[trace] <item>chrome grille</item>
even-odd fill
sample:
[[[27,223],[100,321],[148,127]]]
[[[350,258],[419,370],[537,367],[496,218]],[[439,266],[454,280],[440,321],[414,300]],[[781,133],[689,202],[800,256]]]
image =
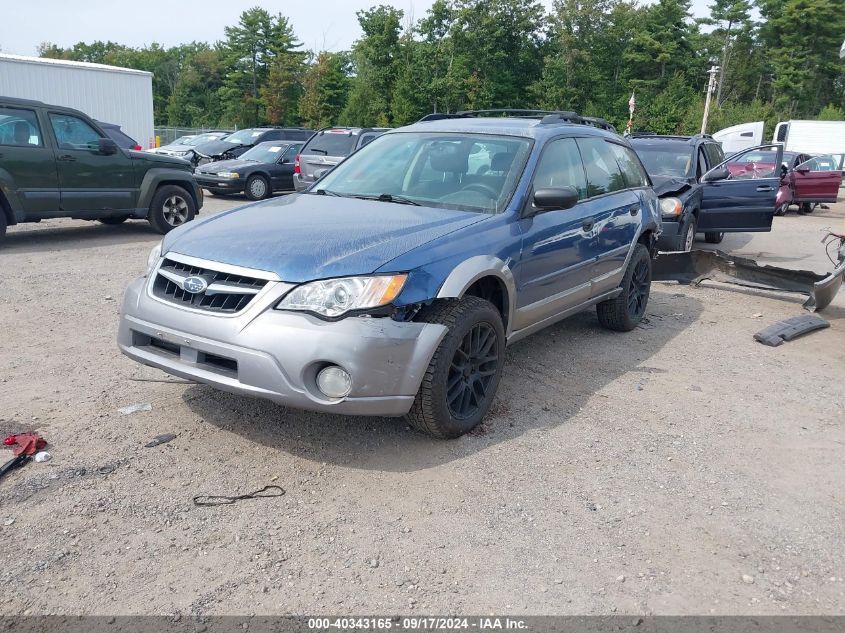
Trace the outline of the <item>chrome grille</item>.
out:
[[[224,272],[181,262],[166,257],[157,270],[152,289],[153,296],[168,302],[205,311],[230,314],[239,312],[248,306],[255,297],[267,284],[269,280]],[[184,288],[183,282],[190,277],[200,277],[208,286],[202,292],[192,293]]]

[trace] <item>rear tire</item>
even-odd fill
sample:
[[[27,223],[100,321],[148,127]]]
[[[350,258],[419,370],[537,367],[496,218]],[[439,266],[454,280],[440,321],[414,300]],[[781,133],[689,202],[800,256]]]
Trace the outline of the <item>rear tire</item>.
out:
[[[196,206],[191,196],[184,188],[174,185],[166,185],[160,187],[154,195],[149,209],[148,220],[155,230],[164,235],[171,230],[192,220],[196,213]]]
[[[500,313],[489,301],[473,296],[468,296],[458,301],[453,300],[432,304],[420,312],[419,320],[446,326],[448,331],[435,352],[426,370],[419,390],[406,419],[417,430],[440,439],[457,438],[479,425],[492,404],[502,372],[504,358],[505,334]]]
[[[118,225],[124,222],[129,219],[128,216],[114,216],[110,217],[99,218],[97,221],[105,225]]]
[[[255,174],[249,177],[246,182],[244,193],[249,200],[256,201],[264,199],[270,196],[271,190],[269,182],[264,176]]]
[[[638,243],[635,248],[627,267],[621,285],[622,291],[617,297],[600,303],[596,305],[598,319],[603,327],[616,331],[631,331],[639,324],[645,314],[650,293],[651,275],[651,259],[648,249],[642,244]]]
[[[705,238],[706,242],[712,244],[718,244],[722,242],[724,238],[724,232],[705,232]]]
[[[787,214],[789,207],[789,203],[784,203],[782,204],[776,208],[774,216],[784,216]]]
[[[0,245],[2,245],[5,239],[7,228],[7,220],[4,212],[1,205],[0,207]]]

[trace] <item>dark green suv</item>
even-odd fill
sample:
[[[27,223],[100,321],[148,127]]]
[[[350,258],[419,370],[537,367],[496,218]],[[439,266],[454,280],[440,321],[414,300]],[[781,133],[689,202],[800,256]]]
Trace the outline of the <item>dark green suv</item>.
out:
[[[157,232],[164,233],[193,219],[203,202],[201,190],[196,183],[189,163],[177,158],[119,148],[94,120],[79,111],[28,100],[0,97],[0,241],[5,234],[7,225],[63,217],[101,221],[106,224],[119,224],[130,218],[147,219]]]

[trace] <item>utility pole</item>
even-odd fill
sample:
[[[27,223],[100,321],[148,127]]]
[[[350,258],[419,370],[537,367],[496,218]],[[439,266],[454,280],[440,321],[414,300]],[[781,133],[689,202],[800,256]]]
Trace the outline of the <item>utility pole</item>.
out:
[[[711,99],[714,89],[716,81],[716,75],[719,71],[719,66],[712,66],[708,72],[709,78],[706,95],[705,107],[702,121],[701,132],[702,135],[706,133],[707,123],[709,114]]]

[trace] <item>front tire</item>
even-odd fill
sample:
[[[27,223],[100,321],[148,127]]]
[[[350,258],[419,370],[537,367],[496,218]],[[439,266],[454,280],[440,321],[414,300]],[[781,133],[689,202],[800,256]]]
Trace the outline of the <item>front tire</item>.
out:
[[[677,238],[676,251],[688,252],[691,251],[694,243],[696,232],[696,224],[697,224],[695,216],[690,216],[690,217],[683,230]]]
[[[175,228],[192,220],[196,213],[196,206],[191,196],[184,188],[174,185],[164,185],[157,190],[150,205],[148,216],[148,221],[158,233],[165,234]]]
[[[712,244],[718,244],[722,242],[724,238],[724,232],[705,232],[705,238],[706,242]]]
[[[627,267],[621,284],[622,292],[616,297],[597,304],[597,314],[599,321],[605,328],[617,331],[631,331],[639,324],[645,313],[650,293],[651,276],[652,272],[651,259],[648,249],[642,244],[638,243],[635,248]]]
[[[419,431],[441,439],[456,438],[468,432],[480,424],[492,404],[501,376],[504,358],[505,336],[501,315],[491,303],[478,297],[469,296],[457,301],[452,300],[430,305],[419,314],[420,321],[445,325],[448,331],[435,352],[426,370],[419,390],[407,418],[408,422]]]
[[[789,203],[784,203],[782,204],[776,208],[774,216],[784,216],[787,214],[789,207]]]
[[[270,196],[271,190],[269,182],[264,176],[258,175],[252,175],[247,179],[244,193],[249,200],[256,201],[264,199]]]

